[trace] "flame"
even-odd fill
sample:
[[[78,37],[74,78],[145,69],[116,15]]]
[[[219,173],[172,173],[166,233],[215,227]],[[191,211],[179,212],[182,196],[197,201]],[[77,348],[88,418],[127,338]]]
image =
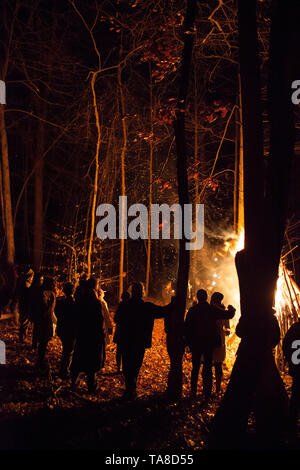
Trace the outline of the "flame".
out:
[[[276,314],[281,330],[281,337],[283,338],[292,324],[298,320],[300,292],[299,288],[292,278],[292,272],[287,270],[282,259],[281,259],[276,287],[275,298],[275,306]],[[275,355],[276,363],[280,370],[284,370],[285,364],[281,347],[279,345],[275,351]]]
[[[237,349],[241,339],[235,333],[236,327],[240,318],[240,300],[239,283],[235,263],[235,257],[236,253],[244,249],[245,237],[245,233],[243,228],[241,228],[239,234],[226,232],[222,236],[223,244],[218,246],[217,250],[212,246],[207,248],[202,257],[198,263],[198,270],[196,269],[193,274],[192,281],[195,291],[199,288],[205,288],[210,296],[215,291],[223,292],[224,298],[224,305],[232,304],[236,309],[236,313],[233,319],[230,320],[230,334],[226,338],[226,364],[230,370],[235,362]],[[274,300],[274,307],[280,328],[281,332],[281,338],[283,338],[291,324],[298,320],[298,316],[300,300],[300,290],[292,277],[292,272],[288,271],[284,263],[286,255],[281,258],[278,275]],[[278,368],[283,371],[285,366],[281,343],[278,346],[275,350],[275,359]]]
[[[283,260],[281,260],[279,268],[278,278],[277,280],[275,298],[275,305],[276,315],[278,319],[283,316],[287,309],[292,315],[296,313],[299,307],[299,303],[300,291],[298,287],[291,277],[292,273],[287,270],[284,265]],[[240,235],[236,242],[235,246],[231,247],[231,252],[234,257],[236,253],[244,248],[244,229],[241,229]],[[235,298],[239,299],[239,295],[235,293]]]
[[[278,317],[281,316],[283,311],[286,304],[285,291],[285,282],[282,265],[280,265],[279,271],[279,275],[277,280],[275,296],[275,304],[276,314]]]
[[[300,290],[292,277],[292,272],[288,270],[285,266],[283,258],[281,258],[279,267],[277,283],[276,284],[276,290],[274,300],[274,307],[281,330],[281,336],[283,337],[292,323],[298,320],[298,314],[300,307]],[[242,229],[235,246],[230,249],[234,257],[236,253],[244,248],[244,230]],[[240,301],[239,294],[239,290],[237,285],[237,290],[233,292],[234,297],[238,302]],[[276,357],[280,357],[280,351],[276,347]]]
[[[278,319],[282,319],[285,314],[288,313],[292,316],[290,317],[297,319],[299,307],[300,292],[299,288],[292,278],[292,273],[286,269],[282,260],[279,267],[279,273],[276,286],[275,301],[275,305],[276,315]]]
[[[240,232],[240,233],[236,246],[236,250],[234,254],[235,254],[239,251],[243,250],[244,249],[245,239],[244,229],[242,228]]]
[[[234,233],[224,235],[225,239],[221,248],[219,245],[217,251],[207,249],[207,255],[203,257],[203,265],[207,267],[200,278],[197,272],[194,273],[194,282],[195,290],[201,287],[205,288],[210,295],[215,291],[221,291],[224,295],[224,305],[232,304],[236,309],[236,314],[230,322],[231,326],[231,333],[226,340],[227,344],[227,357],[226,361],[228,365],[232,365],[235,360],[235,353],[239,343],[239,339],[235,334],[235,329],[240,317],[240,300],[239,283],[235,265],[235,255],[244,248],[245,238],[244,228],[241,229],[238,236]],[[276,311],[276,315],[281,329],[282,338],[291,324],[298,320],[298,316],[300,299],[300,290],[292,277],[292,273],[288,271],[284,263],[285,260],[283,256],[280,263],[274,301],[274,307]],[[281,345],[276,351],[276,362],[278,359],[278,364],[283,363]]]
[[[230,254],[234,257],[237,252],[242,250],[244,247],[244,229],[241,229],[240,233],[237,239],[236,235],[234,235],[230,238],[224,242],[224,247],[223,249],[226,255]],[[222,253],[218,253],[221,254],[222,257]]]
[[[234,260],[236,253],[244,249],[245,238],[244,229],[242,228],[239,235],[238,239],[235,240],[235,244],[233,245],[231,253],[233,257],[233,261]],[[233,295],[236,305],[239,305],[240,303],[240,297],[239,286],[237,285]],[[234,268],[235,270],[235,265]]]

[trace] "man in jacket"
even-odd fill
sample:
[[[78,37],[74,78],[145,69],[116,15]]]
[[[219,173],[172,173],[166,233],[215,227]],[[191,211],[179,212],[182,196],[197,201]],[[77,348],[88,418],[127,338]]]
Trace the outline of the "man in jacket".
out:
[[[235,309],[231,305],[225,310],[214,305],[210,305],[207,301],[207,292],[201,288],[197,293],[198,303],[190,308],[187,314],[185,322],[185,332],[186,342],[192,353],[191,393],[194,398],[197,393],[197,387],[201,358],[203,354],[204,362],[202,372],[203,386],[203,390],[205,398],[209,398],[212,390],[212,362],[213,350],[221,344],[216,321],[219,319],[232,319],[235,313]]]
[[[123,365],[123,371],[125,378],[126,391],[123,398],[130,399],[134,399],[136,395],[136,384],[138,375],[143,362],[144,355],[146,349],[151,347],[152,341],[152,334],[155,318],[163,318],[168,311],[169,305],[164,307],[158,306],[150,302],[146,302],[142,299],[143,295],[143,285],[140,283],[134,283],[132,286],[131,298],[126,302],[120,305],[117,313],[115,317],[115,321],[119,327],[120,335],[120,341]]]
[[[61,340],[63,349],[62,354],[59,376],[63,379],[67,378],[68,374],[71,356],[73,352],[78,328],[78,317],[74,297],[73,299],[74,288],[73,284],[69,282],[63,285],[63,289],[65,296],[60,298],[56,302],[55,313],[57,320],[56,334]]]

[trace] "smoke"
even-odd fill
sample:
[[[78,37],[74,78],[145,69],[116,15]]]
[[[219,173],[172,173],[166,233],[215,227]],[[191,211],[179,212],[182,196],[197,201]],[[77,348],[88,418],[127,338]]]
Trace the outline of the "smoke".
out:
[[[209,295],[216,291],[221,292],[224,296],[224,301],[225,305],[231,304],[239,311],[239,292],[238,279],[235,266],[235,255],[239,241],[235,233],[225,232],[222,234],[214,233],[213,238],[207,236],[205,242],[203,249],[195,254],[195,258],[191,260],[191,271],[190,280],[194,288],[195,293],[200,288],[206,289]]]

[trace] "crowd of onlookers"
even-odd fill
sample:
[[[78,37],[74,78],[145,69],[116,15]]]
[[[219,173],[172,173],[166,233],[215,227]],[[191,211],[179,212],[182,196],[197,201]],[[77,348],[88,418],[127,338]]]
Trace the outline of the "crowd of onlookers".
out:
[[[29,325],[32,324],[32,347],[37,350],[37,371],[44,371],[48,370],[47,353],[48,344],[54,333],[61,339],[62,349],[59,376],[62,380],[70,379],[75,387],[80,372],[85,373],[88,391],[93,394],[96,390],[96,373],[104,367],[107,345],[112,339],[116,344],[116,364],[118,373],[122,370],[125,380],[125,388],[124,399],[134,399],[136,395],[136,384],[146,349],[151,347],[153,327],[155,318],[164,318],[166,335],[166,343],[172,366],[172,340],[174,334],[177,298],[173,296],[169,304],[162,306],[143,300],[143,285],[138,282],[132,284],[130,292],[123,292],[120,302],[113,316],[104,298],[105,293],[98,278],[82,276],[77,286],[69,282],[63,285],[62,292],[58,293],[55,283],[50,277],[43,277],[29,268],[19,279],[11,305],[12,310],[18,311],[19,339],[22,343],[27,335]],[[213,369],[215,373],[215,390],[217,394],[221,391],[221,385],[223,374],[223,366],[226,356],[226,337],[230,332],[230,320],[235,314],[235,308],[230,305],[226,308],[223,302],[223,295],[219,292],[213,293],[209,303],[206,290],[199,289],[195,300],[185,316],[183,349],[188,346],[192,356],[191,396],[196,397],[200,367],[203,363],[202,372],[203,394],[205,398],[211,398],[213,386]],[[290,414],[292,426],[297,427],[297,420],[300,397],[300,357],[295,356],[296,340],[300,352],[300,321],[291,326],[283,342],[283,349],[288,362],[293,379],[292,396],[290,404]],[[273,347],[280,341],[280,330],[275,315],[272,324],[274,342]],[[238,326],[236,333],[241,336]]]
[[[171,334],[172,315],[175,298],[167,305],[163,307],[143,300],[143,287],[141,283],[134,283],[131,287],[131,292],[123,292],[120,302],[113,316],[104,298],[105,292],[102,288],[99,280],[94,277],[87,279],[86,275],[82,275],[76,288],[71,282],[64,283],[60,291],[52,278],[45,278],[29,269],[19,278],[11,308],[18,311],[19,339],[22,343],[32,324],[32,347],[38,351],[36,365],[38,370],[48,369],[47,352],[48,344],[54,333],[61,339],[62,349],[59,377],[63,379],[70,378],[75,385],[80,372],[85,372],[89,391],[95,391],[95,374],[104,367],[107,345],[113,340],[116,345],[116,364],[118,373],[122,369],[125,379],[126,388],[124,396],[128,398],[134,398],[136,391],[136,383],[146,349],[151,347],[153,326],[155,318],[164,318],[167,337]],[[223,295],[217,292],[212,297],[209,305],[206,292],[201,289],[198,293],[198,300],[188,312],[185,323],[185,340],[192,353],[193,367],[191,385],[191,395],[196,396],[201,359],[204,365],[202,370],[204,395],[210,397],[212,389],[212,370],[214,365],[216,382],[216,393],[220,392],[223,372],[222,367],[226,354],[225,337],[230,331],[229,319],[234,316],[235,309],[230,306],[227,310],[222,303]],[[202,312],[199,318],[198,312],[199,307]]]

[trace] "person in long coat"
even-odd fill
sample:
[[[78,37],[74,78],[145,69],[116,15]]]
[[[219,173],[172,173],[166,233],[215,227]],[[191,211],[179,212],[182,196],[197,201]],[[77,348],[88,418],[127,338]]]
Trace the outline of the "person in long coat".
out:
[[[223,363],[226,358],[226,338],[230,333],[230,319],[220,319],[215,321],[216,323],[221,342],[220,346],[214,349],[213,354],[213,363],[215,371],[216,391],[217,394],[221,391],[221,383],[223,375]],[[210,304],[217,306],[225,311],[225,307],[222,302],[224,295],[219,292],[214,292],[211,297]]]
[[[62,352],[60,369],[59,374],[60,378],[65,379],[68,375],[71,357],[74,349],[75,341],[78,330],[78,317],[74,297],[73,299],[74,288],[73,283],[67,282],[63,287],[64,297],[58,298],[56,302],[55,313],[57,320],[56,334],[61,340],[63,349]]]
[[[75,290],[74,296],[76,303],[80,298],[80,297],[84,296],[86,292],[87,286],[87,275],[84,273],[83,273],[80,278],[79,283]]]
[[[125,291],[121,294],[121,301],[117,309],[114,317],[114,321],[116,324],[116,326],[113,339],[114,343],[116,343],[116,358],[117,370],[119,373],[121,369],[122,359],[121,342],[120,333],[121,335],[120,328],[120,319],[119,317],[120,313],[119,313],[121,309],[122,312],[122,305],[130,299],[130,295],[129,292]],[[117,322],[118,319],[118,324]]]
[[[137,379],[143,360],[146,349],[151,347],[152,343],[152,334],[155,318],[161,318],[165,316],[169,309],[169,305],[162,307],[154,304],[150,302],[146,302],[142,299],[143,295],[143,285],[140,283],[134,283],[132,286],[131,298],[120,306],[116,315],[115,320],[120,329],[120,338],[121,350],[126,389],[124,394],[124,398],[129,399],[134,399],[136,395],[136,387]]]
[[[185,333],[186,341],[192,353],[192,364],[193,364],[191,376],[191,394],[194,398],[197,393],[197,386],[201,360],[203,354],[204,362],[202,372],[203,386],[203,390],[205,398],[210,398],[212,389],[212,365],[213,349],[221,345],[220,337],[215,320],[222,319],[228,319],[233,318],[235,311],[234,307],[228,306],[227,310],[211,305],[207,301],[207,292],[201,288],[197,293],[198,303],[190,308],[185,319]]]
[[[46,354],[48,342],[50,341],[53,336],[53,332],[54,312],[56,300],[55,291],[55,284],[52,278],[45,277],[41,289],[37,292],[36,301],[36,314],[35,319],[36,337],[38,348],[38,356],[37,365],[43,368],[46,364]]]
[[[78,331],[72,361],[70,368],[72,382],[75,386],[79,372],[85,372],[87,379],[88,390],[91,394],[96,391],[96,381],[95,374],[101,369],[102,363],[102,355],[104,338],[103,325],[103,320],[101,303],[97,295],[97,279],[91,278],[87,281],[85,293],[76,300],[76,308],[78,312]]]

